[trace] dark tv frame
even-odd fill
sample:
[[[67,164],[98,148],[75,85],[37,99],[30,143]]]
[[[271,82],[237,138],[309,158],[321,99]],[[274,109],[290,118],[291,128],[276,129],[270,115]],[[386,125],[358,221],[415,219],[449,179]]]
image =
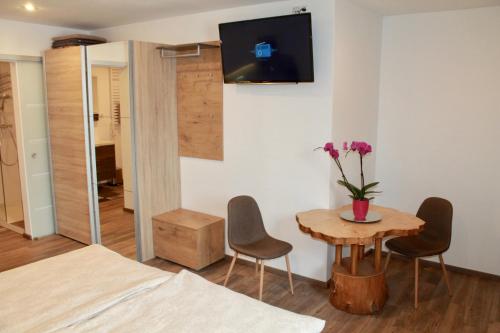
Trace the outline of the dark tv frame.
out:
[[[312,17],[310,12],[305,13],[284,15],[269,17],[254,19],[221,23],[218,24],[219,30],[219,39],[220,37],[220,29],[221,25],[231,24],[236,23],[244,23],[262,21],[271,20],[288,17],[297,16],[308,16],[309,26],[309,43],[310,57],[311,61],[310,64],[312,76],[311,80],[301,81],[290,81],[282,80],[264,81],[266,80],[258,81],[251,81],[247,80],[237,81],[226,81],[224,63],[222,49],[224,46],[223,40],[220,40],[221,46],[221,50],[222,66],[224,83],[227,84],[277,84],[296,83],[294,84],[303,83],[310,83],[314,82],[314,68],[313,45],[312,22]]]

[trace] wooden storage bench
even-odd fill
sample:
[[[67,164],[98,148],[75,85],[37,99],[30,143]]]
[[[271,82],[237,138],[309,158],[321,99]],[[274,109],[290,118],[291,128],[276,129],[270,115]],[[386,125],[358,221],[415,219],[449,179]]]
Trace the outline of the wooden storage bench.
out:
[[[225,254],[224,248],[225,244],[224,237],[225,231],[223,218],[210,215],[185,209],[178,209],[153,217],[153,231],[154,251],[156,256],[194,269],[198,270],[224,258]]]

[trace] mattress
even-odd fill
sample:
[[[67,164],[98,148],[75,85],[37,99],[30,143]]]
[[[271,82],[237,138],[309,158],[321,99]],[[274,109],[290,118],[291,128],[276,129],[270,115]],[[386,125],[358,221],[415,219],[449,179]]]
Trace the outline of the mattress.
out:
[[[210,282],[197,275],[184,270],[177,274],[167,272],[135,262],[98,245],[93,245],[78,250],[11,270],[0,274],[0,302],[2,306],[0,313],[0,332],[202,332],[315,332],[320,332],[324,326],[324,321],[312,317],[297,314],[269,305]]]
[[[87,247],[0,273],[0,332],[51,332],[93,315],[133,295],[157,286],[174,275],[172,274],[128,259],[99,245],[92,245]]]

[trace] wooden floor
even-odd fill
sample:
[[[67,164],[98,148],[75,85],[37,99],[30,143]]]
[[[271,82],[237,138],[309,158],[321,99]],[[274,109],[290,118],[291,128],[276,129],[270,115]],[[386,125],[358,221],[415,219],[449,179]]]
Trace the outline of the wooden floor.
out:
[[[22,221],[12,222],[11,224],[23,229],[25,228],[24,224],[24,220],[20,220]]]
[[[315,316],[327,320],[325,332],[475,332],[500,333],[500,281],[450,272],[450,278],[454,294],[450,299],[448,295],[439,270],[429,267],[424,267],[421,272],[420,307],[415,311],[412,305],[412,274],[409,262],[395,258],[391,262],[387,276],[390,293],[389,299],[380,315],[364,316],[351,315],[335,309],[328,302],[328,289],[321,283],[298,277],[294,279],[295,289],[295,296],[290,295],[287,277],[283,273],[266,272],[264,279],[264,291],[263,300],[267,303],[299,313]],[[5,270],[31,262],[79,248],[84,245],[60,236],[51,236],[35,241],[28,240],[13,232],[5,229],[0,229],[0,272]],[[258,277],[252,264],[238,261],[228,284],[228,288],[254,298],[258,298]],[[197,273],[215,283],[222,284],[231,258],[227,258]],[[159,259],[154,259],[145,263],[174,273],[180,271],[184,267]]]
[[[26,239],[22,235],[10,230],[4,228],[0,228],[0,271],[4,271],[33,262],[60,254],[80,248],[86,245],[61,236],[55,235],[45,237],[39,240],[34,241]]]
[[[103,245],[129,258],[136,259],[135,233],[134,220],[134,214],[123,210],[123,196],[118,196],[99,203],[100,211],[99,210],[100,216],[101,240]]]

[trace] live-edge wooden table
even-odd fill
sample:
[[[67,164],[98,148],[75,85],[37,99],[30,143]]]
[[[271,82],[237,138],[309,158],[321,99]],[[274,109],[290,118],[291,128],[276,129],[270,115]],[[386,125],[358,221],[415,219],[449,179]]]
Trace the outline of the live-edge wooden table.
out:
[[[407,236],[417,234],[422,228],[425,222],[412,214],[401,212],[397,210],[374,205],[370,205],[370,210],[382,214],[382,221],[374,223],[354,223],[343,220],[340,216],[340,212],[353,209],[350,204],[334,210],[320,209],[297,213],[296,218],[300,230],[311,235],[313,238],[323,240],[334,245],[336,249],[335,258],[332,268],[332,277],[330,283],[330,303],[338,309],[355,314],[372,314],[380,311],[383,307],[388,296],[387,286],[385,280],[385,275],[381,265],[382,255],[382,241],[385,236]],[[375,251],[373,264],[364,258],[364,246],[375,243]],[[342,258],[342,249],[344,245],[351,245],[351,256],[347,258]]]

